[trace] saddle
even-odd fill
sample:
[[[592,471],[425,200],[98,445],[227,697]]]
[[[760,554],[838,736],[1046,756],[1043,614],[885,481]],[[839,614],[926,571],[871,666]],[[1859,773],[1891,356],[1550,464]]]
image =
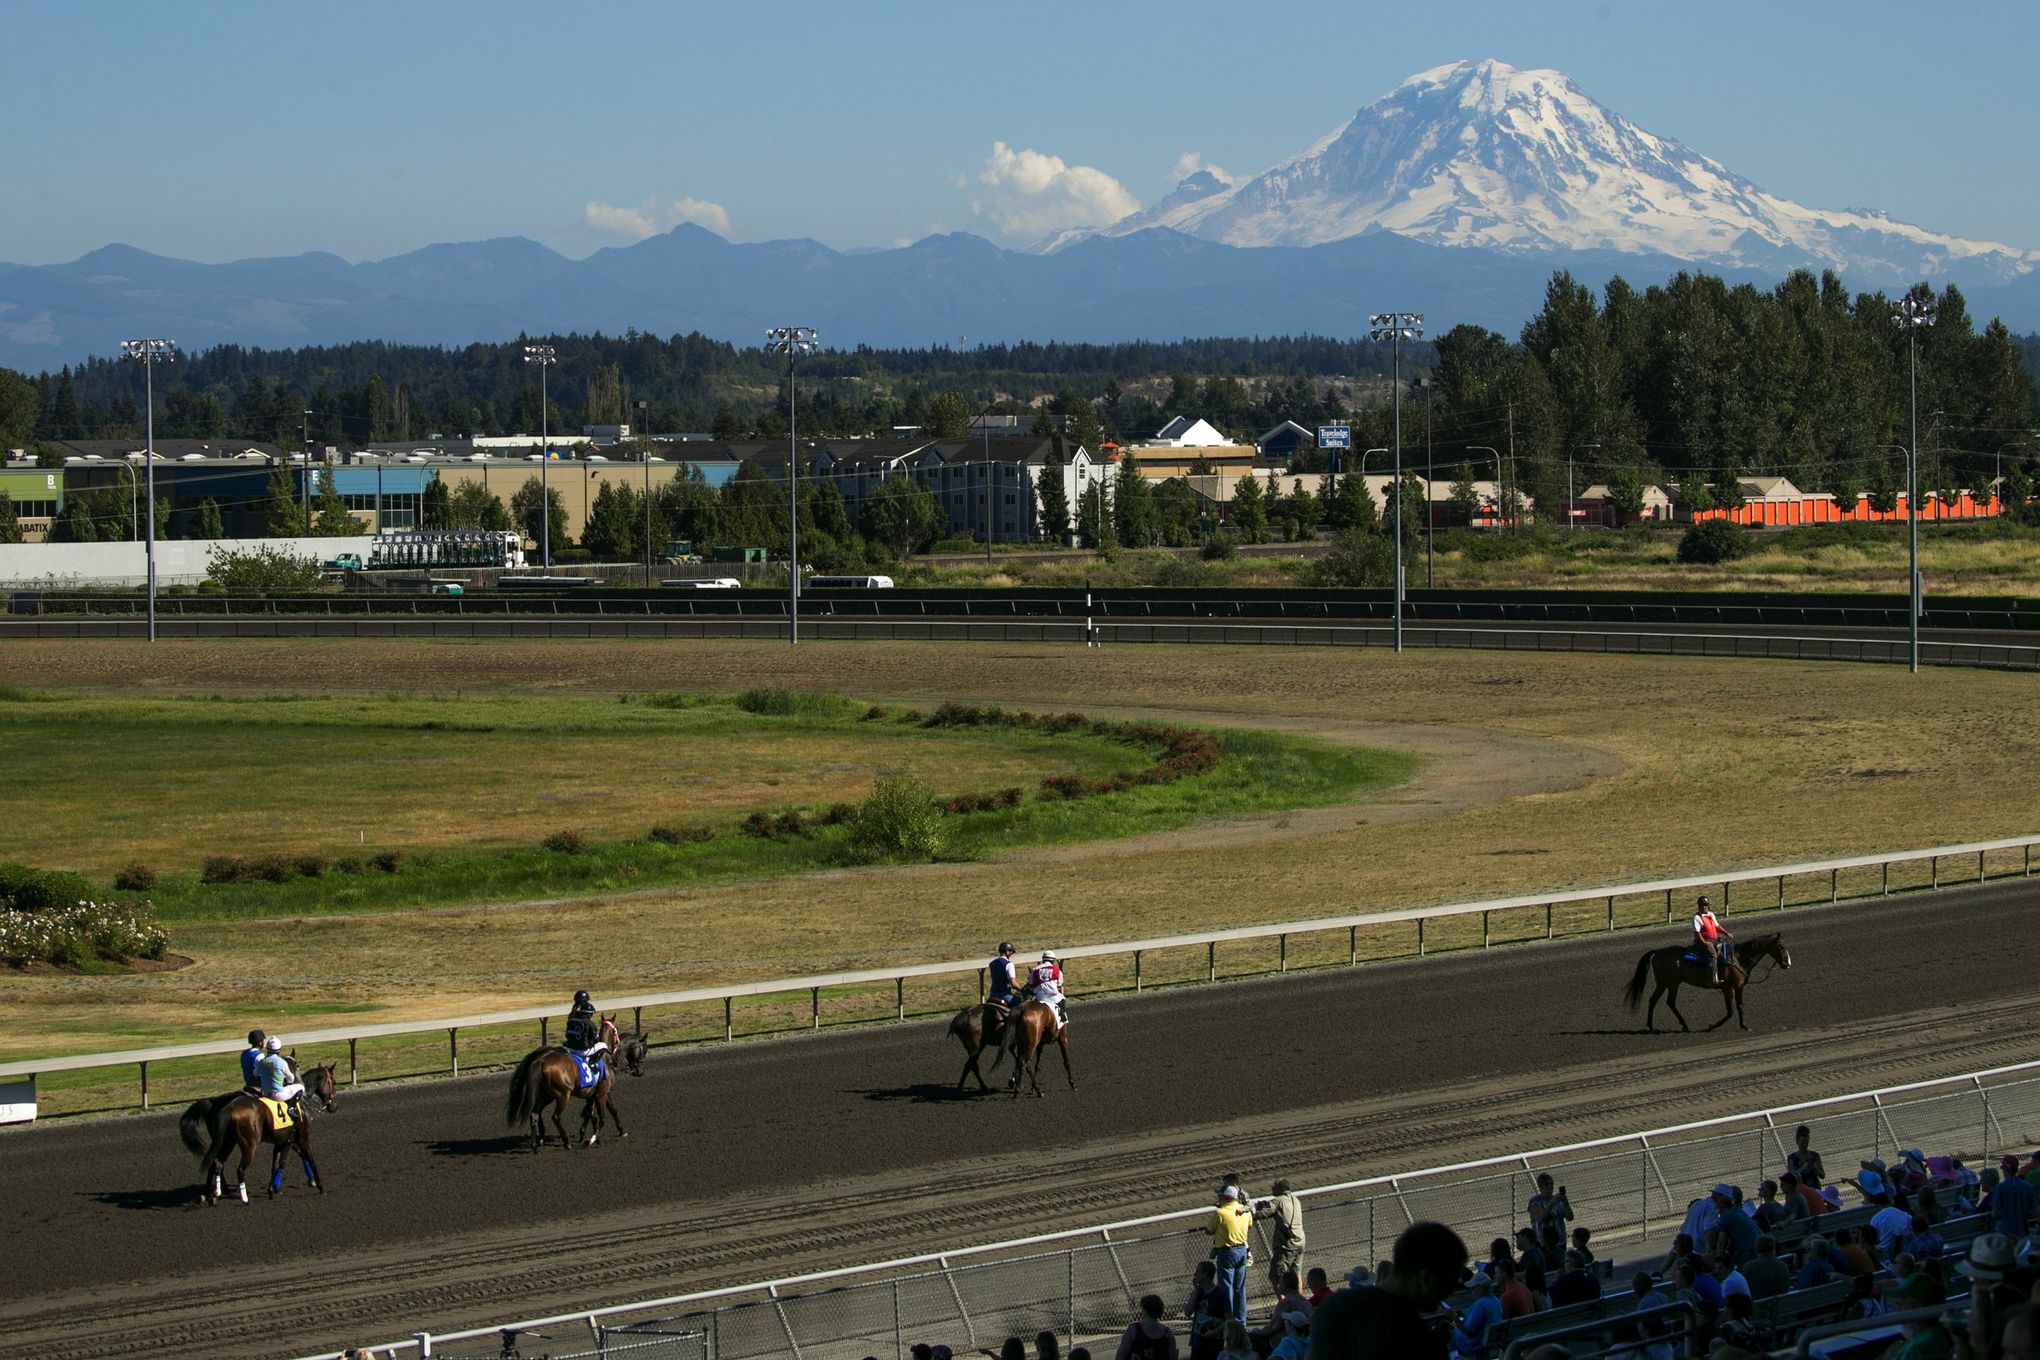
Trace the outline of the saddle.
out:
[[[602,1081],[606,1068],[605,1060],[599,1059],[592,1062],[585,1054],[569,1050],[576,1067],[578,1085],[582,1088],[592,1087]]]
[[[263,1109],[272,1129],[279,1132],[290,1129],[296,1122],[286,1102],[265,1096],[254,1097]]]

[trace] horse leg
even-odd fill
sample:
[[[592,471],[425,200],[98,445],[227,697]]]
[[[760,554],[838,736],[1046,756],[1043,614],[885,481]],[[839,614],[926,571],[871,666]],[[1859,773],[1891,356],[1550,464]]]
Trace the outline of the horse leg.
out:
[[[300,1124],[295,1145],[308,1185],[320,1194],[324,1193],[324,1188],[318,1177],[311,1154],[309,1129]]]
[[[614,1127],[619,1140],[627,1136],[614,1100],[613,1088],[605,1100],[605,1108]]]
[[[1649,1001],[1647,1012],[1647,1024],[1648,1032],[1654,1034],[1658,1033],[1654,1021],[1655,1009],[1661,998],[1665,996],[1667,989],[1662,982],[1656,984]]]
[[[1749,1029],[1743,1007],[1744,993],[1743,987],[1739,983],[1733,990],[1731,995],[1733,1008],[1738,1022],[1739,1028],[1745,1031]]]
[[[1676,978],[1668,985],[1666,999],[1667,1006],[1679,1021],[1682,1032],[1690,1033],[1690,1026],[1676,1004],[1676,999],[1681,982]]]
[[[1058,1032],[1057,1038],[1069,1085],[1072,1091],[1076,1089],[1071,1065],[1065,1029]]]
[[[567,1104],[568,1096],[564,1091],[556,1096],[553,1113],[553,1121],[555,1129],[560,1138],[563,1149],[571,1151],[573,1146],[565,1132],[563,1124],[563,1114]]]
[[[246,1172],[253,1158],[256,1144],[256,1136],[249,1130],[238,1130],[237,1135],[239,1157],[237,1168],[237,1197],[241,1203],[248,1204],[249,1200],[246,1184]]]

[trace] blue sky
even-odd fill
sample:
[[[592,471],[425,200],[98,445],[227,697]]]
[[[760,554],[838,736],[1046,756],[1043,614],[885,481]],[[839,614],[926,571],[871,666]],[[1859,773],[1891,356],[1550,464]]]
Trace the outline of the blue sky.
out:
[[[42,0],[9,8],[0,107],[12,137],[0,210],[0,261],[66,261],[112,240],[203,262],[322,250],[360,261],[439,242],[525,235],[575,257],[690,219],[742,241],[807,235],[837,248],[884,247],[936,231],[966,231],[1021,245],[1040,224],[1161,198],[1190,157],[1247,175],[1303,149],[1413,72],[1466,57],[1561,69],[1616,112],[1713,157],[1770,191],[1816,207],[1874,207],[1946,232],[2040,249],[2040,177],[2032,54],[2040,49],[2040,4],[2024,3],[1557,3],[1034,3],[470,3],[364,0],[345,6]]]

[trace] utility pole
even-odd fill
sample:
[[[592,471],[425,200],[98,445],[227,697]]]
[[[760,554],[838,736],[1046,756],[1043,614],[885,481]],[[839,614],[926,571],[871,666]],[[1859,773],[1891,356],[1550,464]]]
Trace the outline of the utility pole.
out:
[[[647,404],[641,400],[634,404],[640,419],[640,427],[637,437],[641,445],[641,460],[643,468],[645,523],[644,537],[645,549],[645,585],[648,590],[652,585],[652,503],[649,470],[651,458],[651,448],[648,436],[641,429]]]
[[[1400,435],[1400,403],[1402,387],[1400,376],[1400,346],[1405,339],[1414,340],[1422,337],[1423,314],[1405,313],[1374,314],[1370,319],[1370,338],[1376,341],[1387,339],[1392,341],[1394,396],[1393,445],[1395,454],[1394,493],[1391,502],[1394,512],[1394,649],[1399,655],[1403,649],[1403,623],[1405,580],[1403,549],[1404,493]]]
[[[767,350],[786,353],[788,364],[789,437],[788,473],[789,491],[789,645],[797,645],[800,584],[798,550],[798,479],[794,373],[795,359],[799,354],[812,354],[817,347],[818,333],[813,327],[774,327],[767,331]]]
[[[1513,405],[1512,401],[1507,404],[1508,434],[1508,473],[1503,488],[1506,499],[1504,510],[1504,526],[1516,529],[1520,528],[1517,510],[1518,497],[1515,493],[1517,486],[1514,442]]]

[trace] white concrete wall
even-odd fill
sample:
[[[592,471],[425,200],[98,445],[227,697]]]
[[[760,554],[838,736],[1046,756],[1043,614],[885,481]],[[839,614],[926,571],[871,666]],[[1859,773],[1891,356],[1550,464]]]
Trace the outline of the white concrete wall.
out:
[[[146,545],[138,541],[87,543],[0,544],[0,586],[11,588],[62,588],[142,585],[146,583]],[[323,561],[351,551],[366,558],[374,539],[366,535],[347,537],[264,538],[245,540],[162,540],[155,543],[158,586],[195,585],[207,577],[213,555],[222,550],[268,548]]]

